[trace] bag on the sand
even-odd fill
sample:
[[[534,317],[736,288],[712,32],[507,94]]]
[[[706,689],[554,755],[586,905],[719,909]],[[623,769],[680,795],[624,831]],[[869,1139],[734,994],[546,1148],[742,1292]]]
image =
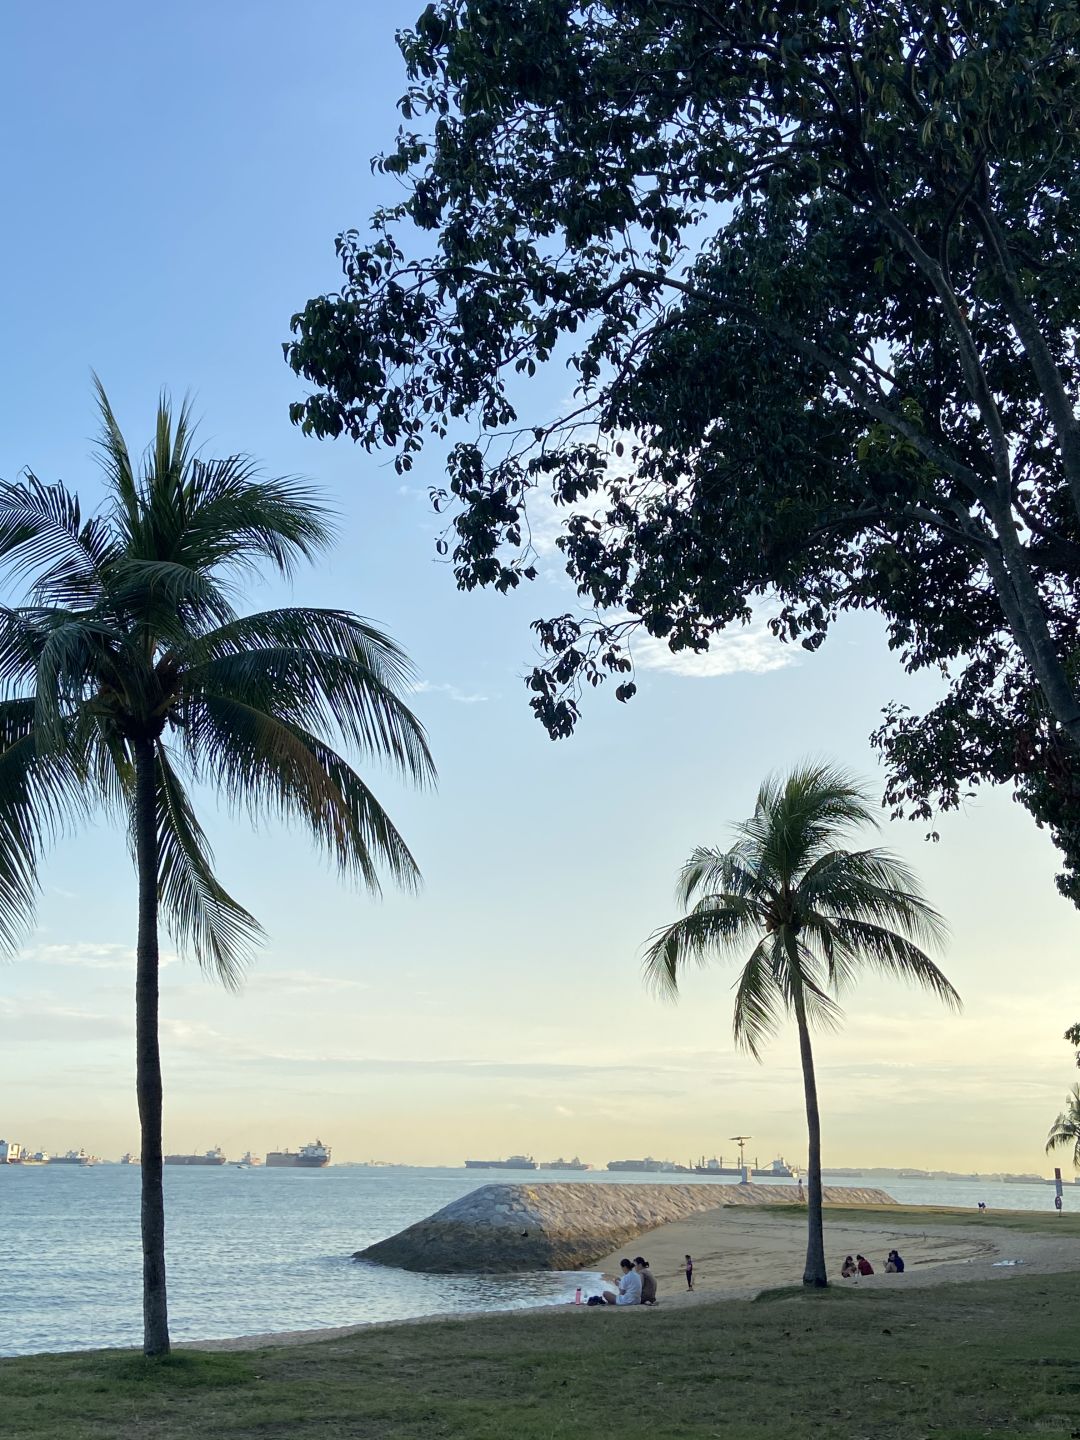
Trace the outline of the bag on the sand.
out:
[[[604,1306],[606,1302],[604,1300],[602,1296],[593,1295],[589,1297],[586,1303],[589,1306]]]

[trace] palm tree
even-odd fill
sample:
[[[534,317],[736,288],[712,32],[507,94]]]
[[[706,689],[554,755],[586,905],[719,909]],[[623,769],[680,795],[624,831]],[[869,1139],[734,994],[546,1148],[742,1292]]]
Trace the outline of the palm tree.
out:
[[[1064,1111],[1058,1115],[1049,1132],[1045,1150],[1048,1155],[1055,1149],[1072,1147],[1073,1153],[1072,1158],[1074,1167],[1080,1170],[1080,1085],[1074,1085],[1069,1093]]]
[[[302,822],[342,873],[375,891],[380,869],[407,888],[420,878],[413,856],[373,793],[335,744],[390,765],[420,784],[435,776],[423,729],[401,698],[412,669],[402,651],[382,631],[347,611],[291,607],[240,616],[232,605],[244,581],[265,562],[283,576],[324,550],[332,537],[328,514],[314,490],[294,479],[263,479],[247,458],[203,459],[194,451],[189,405],[175,417],[165,396],[158,405],[155,435],[139,464],[133,462],[106,396],[95,376],[102,427],[98,453],[108,496],[99,513],[84,519],[76,494],[28,475],[18,484],[0,484],[0,557],[11,578],[29,582],[28,604],[0,610],[0,945],[15,947],[33,918],[43,848],[52,835],[100,808],[126,823],[137,874],[136,1073],[141,1130],[144,1353],[168,1352],[162,1173],[162,1089],[158,1028],[159,912],[176,943],[228,986],[236,986],[262,932],[255,918],[222,887],[188,786],[213,783],[237,810]]]
[[[875,822],[866,792],[848,775],[830,766],[807,764],[783,778],[771,777],[760,788],[752,817],[735,827],[735,842],[729,849],[697,848],[681,871],[676,897],[688,913],[650,938],[644,962],[647,980],[673,997],[686,963],[746,956],[735,989],[734,1028],[735,1043],[759,1059],[761,1046],[785,1018],[793,1018],[798,1032],[808,1130],[807,1190],[809,1233],[803,1284],[826,1286],[822,1217],[820,1122],[811,1035],[814,1026],[834,1027],[842,1016],[836,998],[863,967],[918,982],[951,1006],[960,1006],[957,992],[920,946],[943,941],[945,923],[921,896],[915,876],[899,858],[882,849],[846,850],[841,845],[855,830]]]

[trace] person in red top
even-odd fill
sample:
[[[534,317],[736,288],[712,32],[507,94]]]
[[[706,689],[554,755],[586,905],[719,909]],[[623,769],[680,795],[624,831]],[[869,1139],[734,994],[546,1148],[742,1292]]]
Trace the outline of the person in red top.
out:
[[[865,1276],[873,1275],[874,1271],[872,1265],[863,1255],[859,1254],[856,1257],[857,1268],[860,1275]]]

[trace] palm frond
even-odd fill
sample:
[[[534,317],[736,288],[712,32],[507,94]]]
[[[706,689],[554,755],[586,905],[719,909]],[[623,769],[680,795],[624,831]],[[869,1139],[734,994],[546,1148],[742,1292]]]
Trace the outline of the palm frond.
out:
[[[922,949],[905,936],[888,927],[841,915],[816,917],[806,923],[806,933],[821,939],[829,954],[830,979],[842,987],[850,979],[856,965],[868,966],[883,974],[915,983],[930,991],[948,1007],[959,1011],[962,1004],[958,993],[939,968]]]
[[[697,847],[683,866],[676,887],[676,902],[687,907],[697,898],[706,894],[731,894],[745,897],[758,896],[764,899],[772,894],[771,877],[762,876],[756,867],[758,857],[740,845],[726,851],[713,847]]]
[[[374,893],[380,892],[379,869],[385,869],[399,886],[416,888],[420,872],[405,842],[368,786],[344,759],[315,735],[237,699],[208,695],[191,707],[182,735],[196,773],[212,776],[234,803],[256,818],[266,816],[305,823],[317,845],[328,854],[343,875],[356,879]]]
[[[923,898],[917,875],[901,858],[886,850],[874,848],[861,851],[831,851],[819,858],[802,876],[796,888],[797,903],[803,911],[840,915],[881,925],[895,926],[920,945],[938,948],[946,943],[949,933],[947,921]]]
[[[769,776],[759,790],[754,815],[737,829],[740,840],[760,852],[762,868],[790,884],[823,853],[837,847],[839,841],[859,828],[877,823],[866,788],[843,770],[817,762],[796,767],[787,777]]]
[[[762,938],[754,948],[736,982],[733,1018],[733,1034],[736,1045],[746,1050],[756,1059],[760,1059],[760,1052],[766,1041],[774,1036],[781,1023],[782,997],[777,984],[776,936],[770,935]]]
[[[64,828],[88,814],[89,797],[71,753],[62,746],[43,754],[38,750],[34,698],[0,700],[0,946],[9,950],[16,948],[32,923],[39,889],[38,867],[45,848]]]
[[[160,742],[156,748],[158,819],[159,899],[167,928],[179,947],[190,946],[199,964],[229,988],[236,989],[255,948],[265,936],[256,919],[223,888],[213,873],[213,856],[183,786]]]
[[[184,646],[208,628],[227,624],[237,617],[224,588],[211,572],[167,560],[132,559],[124,557],[113,564],[110,570],[108,588],[108,606],[111,612],[133,615],[159,645],[174,649]]]
[[[0,483],[0,562],[6,561],[8,572],[13,578],[34,576],[34,598],[41,604],[93,603],[102,594],[102,571],[114,552],[107,527],[100,521],[83,522],[78,498],[61,481],[48,486],[29,473],[21,484]]]
[[[761,921],[761,911],[750,901],[740,896],[710,896],[701,902],[687,915],[654,933],[648,940],[642,964],[646,983],[660,992],[673,997],[678,994],[679,973],[691,962],[702,967],[712,958],[725,956],[745,939]]]
[[[268,561],[282,576],[290,576],[299,559],[312,560],[329,547],[335,535],[330,510],[320,492],[303,479],[291,476],[261,479],[249,458],[236,455],[222,460],[193,462],[184,535],[185,552],[203,557],[205,565],[241,571]]]
[[[92,380],[102,424],[101,432],[96,443],[99,465],[105,474],[106,482],[116,499],[118,512],[124,516],[129,528],[137,523],[139,511],[139,497],[136,477],[129,450],[98,374],[92,372]]]
[[[1070,1091],[1065,1110],[1057,1116],[1050,1130],[1044,1151],[1049,1154],[1056,1149],[1073,1147],[1073,1167],[1080,1169],[1080,1085],[1074,1085]]]
[[[395,690],[394,683],[411,673],[404,655],[390,639],[361,619],[338,612],[281,610],[240,620],[194,642],[187,652],[212,656],[182,671],[178,682],[185,694],[233,699],[275,716],[293,726],[325,736],[339,735],[366,755],[390,764],[420,785],[434,780],[434,767],[422,725]]]

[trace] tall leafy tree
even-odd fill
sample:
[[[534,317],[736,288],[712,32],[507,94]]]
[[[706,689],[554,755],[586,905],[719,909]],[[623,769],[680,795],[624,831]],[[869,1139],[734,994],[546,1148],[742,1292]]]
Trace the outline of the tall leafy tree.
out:
[[[893,709],[877,738],[888,758],[893,809],[926,818],[979,781],[1008,782],[1066,853],[1061,888],[1080,903],[1080,651],[1080,433],[1076,336],[1080,320],[1080,8],[1075,0],[808,0],[435,0],[399,39],[408,77],[397,144],[377,164],[403,188],[400,200],[338,239],[343,285],[296,314],[286,358],[313,390],[292,412],[309,433],[395,447],[405,469],[429,440],[451,439],[447,487],[435,489],[459,586],[513,587],[535,572],[528,518],[538,496],[564,516],[560,549],[583,608],[536,622],[547,659],[531,673],[532,705],[553,736],[573,729],[583,686],[615,673],[620,700],[633,695],[629,643],[639,626],[677,650],[700,650],[764,599],[779,599],[776,632],[814,650],[844,610],[874,608],[907,667],[943,672],[947,693],[924,717]],[[570,367],[572,401],[554,409],[527,381],[551,360]]]
[[[401,697],[412,671],[404,654],[386,634],[355,614],[333,609],[287,608],[242,615],[233,606],[245,582],[263,565],[285,575],[326,548],[332,536],[327,512],[314,489],[294,479],[264,479],[244,456],[207,460],[194,450],[188,405],[175,414],[162,398],[154,436],[140,462],[133,460],[101,385],[97,387],[103,428],[98,452],[108,497],[98,513],[85,518],[75,493],[33,477],[0,486],[0,559],[12,579],[29,583],[27,604],[0,608],[0,941],[15,947],[32,919],[44,849],[52,836],[100,808],[126,824],[138,879],[136,1066],[141,1142],[144,1349],[149,1356],[168,1352],[162,1158],[162,1084],[159,1045],[159,916],[180,948],[228,986],[235,986],[262,933],[254,917],[223,888],[189,791],[192,783],[215,786],[240,811],[301,823],[344,875],[377,890],[380,871],[407,888],[420,878],[413,856],[372,790],[336,744],[422,783],[435,776],[423,729]]]
[[[646,979],[674,997],[688,964],[733,959],[744,961],[735,988],[734,1041],[756,1057],[784,1019],[793,1019],[798,1034],[808,1131],[807,1199],[809,1231],[803,1284],[820,1287],[827,1284],[822,1222],[821,1131],[811,1032],[816,1027],[834,1027],[842,1015],[836,999],[866,969],[919,983],[952,1007],[960,1005],[957,992],[921,946],[941,943],[946,930],[941,916],[923,899],[915,876],[902,860],[882,848],[848,850],[843,842],[875,820],[865,792],[844,772],[822,765],[805,765],[783,778],[767,778],[758,793],[752,817],[734,827],[734,843],[727,849],[697,848],[682,869],[676,895],[686,914],[651,937],[645,957]]]
[[[1051,1154],[1054,1150],[1071,1148],[1073,1166],[1080,1170],[1080,1085],[1074,1085],[1070,1090],[1065,1109],[1059,1114],[1050,1129],[1045,1149],[1047,1154]]]

